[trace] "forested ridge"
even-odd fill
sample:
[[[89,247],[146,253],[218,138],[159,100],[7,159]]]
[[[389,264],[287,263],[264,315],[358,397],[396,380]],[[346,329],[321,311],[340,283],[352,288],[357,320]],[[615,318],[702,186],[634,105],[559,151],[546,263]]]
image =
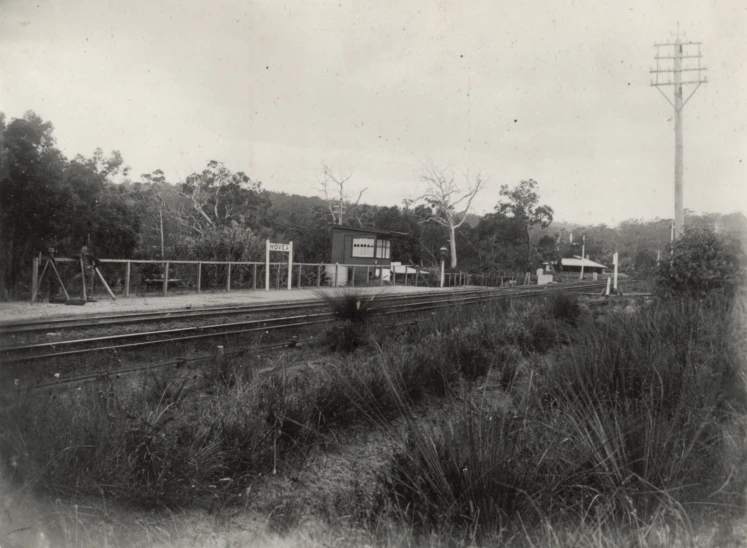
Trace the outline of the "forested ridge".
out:
[[[22,118],[8,119],[0,112],[0,297],[17,297],[29,292],[31,259],[51,246],[62,256],[74,255],[89,241],[94,254],[101,258],[231,260],[263,260],[265,239],[294,242],[295,262],[329,262],[330,228],[337,219],[325,199],[268,191],[258,180],[217,160],[210,161],[203,170],[176,181],[156,166],[150,173],[133,174],[118,151],[107,153],[98,148],[89,156],[66,157],[57,147],[52,123],[29,111]],[[669,239],[670,219],[628,220],[616,226],[554,223],[551,205],[540,204],[540,184],[531,179],[501,189],[502,198],[491,213],[481,216],[471,214],[455,231],[459,270],[518,272],[564,256],[580,255],[581,234],[585,234],[586,253],[597,262],[611,264],[612,253],[619,250],[621,271],[645,275],[655,267],[657,251],[665,248]],[[348,203],[345,225],[394,230],[408,234],[393,241],[393,260],[426,266],[436,265],[439,248],[449,243],[449,229],[438,222],[439,205],[425,200],[386,207],[365,205],[365,193],[360,203]],[[747,218],[742,214],[687,214],[687,226],[709,226],[725,232],[747,234]],[[309,194],[317,193],[314,181],[309,181]]]

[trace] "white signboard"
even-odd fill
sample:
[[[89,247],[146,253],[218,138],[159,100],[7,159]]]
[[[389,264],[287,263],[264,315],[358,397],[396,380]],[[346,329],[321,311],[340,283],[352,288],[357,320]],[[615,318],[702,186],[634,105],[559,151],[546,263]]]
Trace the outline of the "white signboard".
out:
[[[275,243],[269,243],[269,250],[271,251],[286,252],[290,252],[291,250],[291,245],[289,244]]]
[[[271,243],[268,238],[266,242],[265,278],[265,290],[269,292],[270,284],[270,251],[283,252],[288,252],[288,264],[287,289],[291,291],[292,283],[293,246],[293,242],[289,242],[288,244],[278,243]]]

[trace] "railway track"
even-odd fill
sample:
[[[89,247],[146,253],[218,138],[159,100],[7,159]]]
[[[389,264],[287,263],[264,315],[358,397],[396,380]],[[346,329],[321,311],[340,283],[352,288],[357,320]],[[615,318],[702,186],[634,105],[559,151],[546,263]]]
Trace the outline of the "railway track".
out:
[[[0,337],[18,334],[109,326],[185,320],[193,318],[207,318],[217,316],[224,316],[258,314],[270,314],[279,312],[311,310],[324,307],[324,303],[316,298],[305,301],[282,301],[269,304],[256,304],[173,309],[155,312],[134,312],[114,314],[99,314],[75,317],[75,316],[50,319],[33,320],[22,322],[9,322],[0,324]],[[446,294],[440,290],[411,294],[382,294],[373,287],[370,293],[380,302],[390,302],[416,300],[437,294]],[[483,292],[487,289],[460,289],[451,290],[447,294],[465,294]]]
[[[205,339],[244,335],[259,332],[273,332],[290,329],[299,329],[333,321],[333,315],[327,311],[313,311],[324,307],[324,303],[317,301],[310,302],[281,303],[271,306],[218,307],[200,310],[154,313],[136,313],[115,317],[108,316],[81,319],[77,323],[71,318],[42,322],[29,322],[15,326],[37,330],[58,329],[62,326],[77,328],[81,326],[101,326],[97,321],[111,321],[110,325],[124,325],[139,321],[159,321],[184,320],[221,315],[300,311],[304,313],[272,318],[257,319],[129,333],[10,346],[0,346],[0,364],[37,361],[98,352],[117,352],[157,345],[187,343]],[[498,289],[467,289],[445,292],[439,291],[416,294],[384,296],[373,294],[378,303],[373,313],[380,315],[409,314],[462,304],[471,304],[504,298],[538,296],[564,291],[584,291],[603,288],[605,283],[582,282],[578,283]]]

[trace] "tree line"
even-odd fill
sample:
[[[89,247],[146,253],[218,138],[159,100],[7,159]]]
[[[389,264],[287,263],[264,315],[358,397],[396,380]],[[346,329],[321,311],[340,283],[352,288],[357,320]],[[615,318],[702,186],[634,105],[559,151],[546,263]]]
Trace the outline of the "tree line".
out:
[[[500,187],[500,202],[485,216],[470,215],[472,202],[487,183],[480,175],[468,176],[461,186],[450,171],[428,163],[421,178],[427,190],[417,200],[405,200],[401,206],[372,206],[361,202],[363,191],[356,193],[345,187],[352,178],[336,175],[330,167],[323,165],[324,181],[320,197],[307,197],[267,191],[258,181],[215,160],[181,181],[172,181],[160,168],[134,177],[117,150],[107,154],[98,148],[88,157],[79,154],[70,160],[57,148],[52,123],[29,111],[23,117],[10,120],[0,114],[0,297],[19,297],[29,291],[31,259],[52,246],[63,256],[73,256],[86,244],[97,256],[108,258],[254,261],[263,259],[265,239],[294,242],[295,261],[317,263],[329,261],[332,225],[341,224],[398,231],[407,235],[393,241],[392,258],[424,267],[438,266],[441,247],[449,249],[450,267],[477,272],[522,272],[561,258],[580,254],[581,235],[585,234],[586,254],[600,263],[610,264],[613,251],[620,251],[621,270],[649,274],[655,268],[657,250],[664,250],[669,240],[669,219],[628,220],[615,227],[604,225],[584,226],[553,222],[554,209],[540,200],[539,183],[531,179]],[[743,234],[747,233],[747,220],[742,213],[696,215],[690,212],[685,223]]]

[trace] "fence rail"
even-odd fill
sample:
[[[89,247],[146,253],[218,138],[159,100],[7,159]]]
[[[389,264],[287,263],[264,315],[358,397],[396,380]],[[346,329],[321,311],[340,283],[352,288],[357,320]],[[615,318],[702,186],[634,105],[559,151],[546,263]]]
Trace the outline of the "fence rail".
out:
[[[270,288],[319,288],[323,286],[368,286],[401,285],[436,287],[440,285],[440,275],[437,270],[429,271],[402,265],[362,265],[319,263],[294,263],[289,273],[288,262],[234,261],[98,259],[101,273],[115,294],[127,297],[133,294],[148,294],[153,291],[163,294],[223,290],[262,290],[265,285],[265,274],[269,267]],[[536,278],[525,279],[523,274],[505,272],[500,274],[457,272],[445,272],[444,287],[522,285],[536,282]],[[45,259],[34,258],[32,269],[32,301],[45,290],[41,287],[47,283],[50,295],[54,292],[57,284],[52,269],[46,269],[43,280],[39,280],[39,269]],[[78,258],[55,258],[63,281],[67,278],[73,292],[77,275],[81,272]],[[74,268],[64,267],[65,263],[75,263]]]

